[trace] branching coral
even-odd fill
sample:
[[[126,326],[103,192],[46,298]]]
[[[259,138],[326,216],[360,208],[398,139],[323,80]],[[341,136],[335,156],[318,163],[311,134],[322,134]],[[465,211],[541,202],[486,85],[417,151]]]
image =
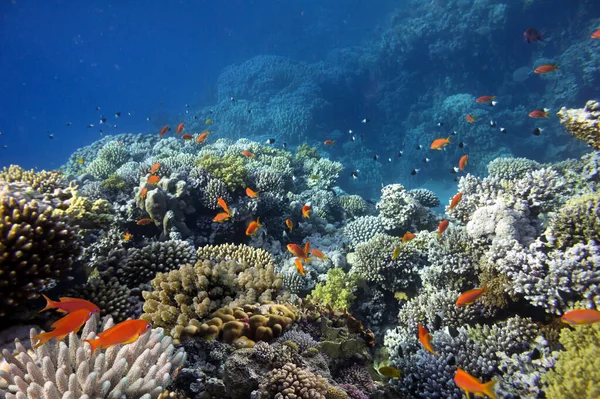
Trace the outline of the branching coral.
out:
[[[326,394],[328,390],[328,385],[327,380],[320,376],[313,374],[310,370],[301,368],[292,363],[287,363],[281,368],[272,370],[267,377],[268,381],[260,386],[261,393],[261,397],[267,398],[288,399],[326,399]]]
[[[230,155],[222,157],[219,157],[212,154],[204,154],[197,159],[195,163],[196,165],[205,169],[213,176],[223,182],[231,192],[247,187],[248,182],[248,173],[244,165],[241,155],[237,156]]]
[[[382,188],[380,201],[375,205],[379,212],[379,219],[387,230],[397,229],[401,231],[416,231],[430,228],[435,218],[426,207],[422,205],[415,197],[405,190],[404,186],[400,184],[391,184]]]
[[[310,297],[317,299],[325,306],[330,306],[335,309],[348,309],[355,298],[356,297],[352,294],[356,287],[356,280],[351,275],[347,275],[341,268],[333,268],[327,271],[327,280],[325,284],[321,283],[318,283],[311,293]]]
[[[353,217],[358,217],[364,215],[367,211],[367,203],[363,198],[358,195],[344,195],[337,198],[339,204],[344,210],[348,218]]]
[[[37,172],[33,170],[26,170],[16,165],[10,165],[7,169],[5,166],[1,172],[0,170],[0,181],[8,183],[15,182],[21,182],[25,183],[33,189],[43,194],[47,193],[51,193],[58,188],[66,188],[67,184],[66,180],[60,172],[52,171],[43,171]]]
[[[359,244],[367,241],[377,234],[383,234],[385,231],[384,226],[378,217],[372,216],[362,216],[346,224],[343,230],[343,235],[349,239],[351,247],[355,248]]]
[[[588,101],[583,109],[568,109],[564,107],[557,113],[560,122],[570,134],[583,141],[596,150],[600,150],[600,104],[596,101]]]
[[[440,205],[440,200],[434,192],[430,190],[421,188],[422,189],[414,189],[407,192],[414,197],[421,205],[430,208],[434,208]]]
[[[223,244],[219,245],[206,245],[198,248],[196,253],[199,260],[210,260],[214,262],[226,261],[233,260],[240,263],[246,263],[249,265],[256,267],[265,267],[270,264],[274,264],[274,261],[270,253],[260,248],[253,248],[244,244]]]
[[[75,195],[70,201],[67,209],[63,211],[58,209],[54,212],[58,215],[64,214],[69,217],[73,224],[77,224],[82,228],[90,229],[106,227],[113,221],[112,209],[110,203],[104,199],[98,199],[93,201],[86,197]]]
[[[155,399],[172,380],[185,360],[185,352],[181,349],[176,351],[169,337],[164,337],[162,329],[154,329],[140,336],[136,342],[123,346],[114,346],[101,353],[90,356],[88,349],[76,334],[71,333],[68,338],[68,342],[48,343],[36,349],[32,357],[21,343],[16,341],[16,354],[3,349],[3,357],[8,362],[10,373],[0,371],[0,380],[5,379],[5,384],[0,383],[0,394],[9,399],[19,399],[100,398],[115,399],[125,397],[145,399]],[[83,328],[82,336],[92,340],[97,330],[97,316],[90,319]],[[115,325],[109,317],[103,325],[102,331]],[[31,336],[37,335],[37,330],[31,329]]]
[[[490,176],[505,179],[517,179],[522,177],[527,173],[541,168],[542,166],[538,163],[532,160],[525,158],[497,158],[488,163],[488,171]]]
[[[592,240],[600,245],[600,194],[594,193],[568,200],[551,219],[544,234],[550,245],[556,248],[564,249],[579,243],[586,243]]]

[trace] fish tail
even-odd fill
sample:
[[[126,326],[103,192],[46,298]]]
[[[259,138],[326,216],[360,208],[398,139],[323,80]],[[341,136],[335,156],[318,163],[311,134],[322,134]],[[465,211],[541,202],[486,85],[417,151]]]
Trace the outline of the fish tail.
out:
[[[492,380],[482,385],[482,392],[490,398],[493,399],[497,399],[497,397],[495,393],[495,386],[497,382],[496,380]]]
[[[47,302],[45,307],[41,310],[40,309],[39,313],[55,308],[56,308],[56,303],[58,302],[53,301],[45,295],[43,294],[41,294]]]
[[[43,345],[47,342],[54,337],[54,336],[53,332],[44,332],[46,333],[41,333],[34,336],[33,338],[37,340],[39,341],[33,346],[33,350]]]
[[[91,354],[92,356],[95,351],[95,350],[101,347],[101,340],[99,339],[94,339],[90,340],[86,340],[82,341],[85,342],[89,344],[91,348]]]

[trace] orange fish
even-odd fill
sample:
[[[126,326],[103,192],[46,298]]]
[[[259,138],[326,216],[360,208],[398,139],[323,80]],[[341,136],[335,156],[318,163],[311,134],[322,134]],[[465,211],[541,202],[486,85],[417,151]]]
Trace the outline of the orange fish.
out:
[[[460,295],[456,302],[456,307],[460,307],[473,304],[474,302],[486,292],[487,292],[487,288],[485,284],[480,288],[473,289],[465,292]]]
[[[157,162],[153,164],[150,170],[150,174],[152,175],[156,173],[160,167],[160,163]]]
[[[77,333],[80,329],[89,319],[94,314],[88,309],[83,308],[72,311],[51,325],[52,331],[39,334],[33,337],[33,338],[39,341],[32,347],[35,349],[49,341],[50,339],[54,338],[59,342],[72,332]]]
[[[293,228],[293,224],[292,220],[288,218],[289,219],[286,219],[285,223],[288,228],[289,228],[290,232],[292,232]]]
[[[467,166],[468,162],[468,155],[465,155],[461,157],[459,161],[459,169],[462,171],[464,171],[465,166]]]
[[[251,198],[258,198],[258,192],[256,192],[251,189],[247,187],[246,190],[246,194]]]
[[[433,141],[430,146],[430,148],[436,150],[440,150],[444,147],[450,143],[450,136],[446,137],[448,138],[438,138]]]
[[[402,238],[402,242],[408,242],[412,240],[416,237],[416,235],[410,232],[406,232],[403,236]]]
[[[259,219],[258,217],[257,220],[250,223],[246,231],[246,235],[249,236],[254,236],[258,231],[261,226],[262,228],[262,224],[260,224]]]
[[[302,263],[299,258],[296,258],[295,261],[296,268],[300,275],[303,277],[305,276],[305,271],[303,266]]]
[[[160,180],[161,179],[160,176],[154,175],[150,176],[149,176],[147,180],[147,183],[152,185],[157,184]]]
[[[64,313],[69,313],[81,309],[86,309],[94,313],[99,313],[100,310],[99,307],[91,302],[81,299],[77,298],[65,297],[60,297],[58,301],[53,301],[45,295],[41,294],[47,302],[46,306],[40,311],[40,313],[47,310],[55,309],[59,312]]]
[[[245,150],[244,150],[240,153],[243,155],[247,157],[254,158],[255,156],[252,152]]]
[[[210,133],[209,131],[205,131],[199,135],[197,139],[197,143],[199,144],[205,141],[208,136]]]
[[[317,249],[313,249],[309,251],[311,252],[310,253],[316,257],[323,260],[327,258],[325,254],[321,251]]]
[[[220,213],[219,213],[213,218],[213,222],[222,223],[230,219],[231,217],[230,213],[222,212]]]
[[[477,103],[487,103],[492,101],[496,99],[496,96],[491,96],[483,95],[485,96],[481,96],[478,98],[476,100]]]
[[[195,137],[192,134],[186,133],[181,136],[182,139],[187,141],[190,140],[191,140]]]
[[[458,387],[462,389],[467,393],[467,397],[470,397],[469,393],[482,397],[486,396],[493,399],[497,398],[494,391],[496,382],[498,381],[492,380],[486,383],[483,383],[479,380],[460,368],[458,367],[454,377],[454,381]]]
[[[123,240],[126,242],[130,241],[132,238],[133,237],[131,233],[127,232],[126,232],[123,237]]]
[[[528,115],[529,117],[538,119],[543,118],[548,118],[549,116],[548,111],[549,113],[550,109],[544,108],[542,109],[538,109],[531,111]]]
[[[448,208],[449,209],[454,209],[462,199],[462,194],[463,193],[459,192],[452,198],[451,203]]]
[[[534,69],[534,73],[539,74],[544,74],[552,72],[558,69],[558,64],[544,64]]]
[[[176,134],[180,134],[184,129],[184,123],[180,123],[177,127],[176,130]]]
[[[595,31],[594,31],[591,36],[592,39],[600,39],[600,29]]]
[[[307,261],[308,259],[308,255],[304,248],[296,244],[288,244],[287,247],[288,251],[292,253],[295,256],[303,260]]]
[[[149,218],[141,218],[143,219],[139,219],[136,223],[138,225],[144,226],[145,225],[149,225],[147,224],[153,223],[153,219]]]
[[[140,192],[140,198],[145,199],[147,195],[148,191],[148,188],[147,187],[143,187]]]
[[[435,355],[439,356],[439,354],[435,352],[432,346],[431,341],[431,335],[425,327],[420,323],[418,323],[418,336],[419,340],[425,349],[429,352]]]
[[[169,130],[170,132],[170,127],[168,126],[164,126],[160,129],[159,136],[161,137],[165,135]]]
[[[309,205],[307,204],[302,207],[302,214],[304,218],[309,219],[310,219],[310,212],[312,211],[312,207]]]
[[[592,324],[600,321],[600,311],[592,309],[580,309],[578,310],[572,310],[564,314],[561,318],[564,323],[581,325],[586,324]]]
[[[326,145],[333,145],[335,144],[335,140],[325,140],[324,143]]]
[[[224,211],[226,213],[229,215],[232,213],[230,211],[227,204],[223,198],[219,197],[217,200],[218,204]]]
[[[469,114],[466,115],[466,120],[468,123],[472,123],[476,122],[477,119]]]
[[[438,227],[437,233],[441,238],[441,236],[449,226],[449,221],[444,219],[444,220],[441,221]]]
[[[97,348],[105,349],[118,344],[129,344],[134,342],[144,333],[151,330],[152,325],[146,321],[138,319],[136,320],[126,320],[98,334],[96,339],[90,340],[83,340],[91,346],[91,353],[92,355]]]

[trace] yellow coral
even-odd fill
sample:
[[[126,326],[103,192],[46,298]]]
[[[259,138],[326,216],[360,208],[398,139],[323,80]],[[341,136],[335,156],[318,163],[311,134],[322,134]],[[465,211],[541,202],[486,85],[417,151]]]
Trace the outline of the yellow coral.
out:
[[[583,109],[568,109],[564,107],[557,113],[560,123],[565,127],[568,132],[577,138],[585,142],[596,150],[600,150],[600,104],[596,101],[588,101]]]
[[[66,214],[74,224],[78,224],[81,228],[95,228],[108,226],[113,220],[111,204],[107,200],[99,199],[93,202],[88,197],[74,196],[71,200],[67,209],[65,210],[55,210],[54,212],[60,215]]]
[[[21,182],[26,183],[34,189],[42,193],[52,193],[57,188],[64,188],[66,185],[66,180],[60,172],[54,171],[44,171],[36,172],[33,170],[26,170],[16,165],[10,165],[7,169],[5,166],[1,172],[0,170],[0,180],[8,183],[13,182]]]

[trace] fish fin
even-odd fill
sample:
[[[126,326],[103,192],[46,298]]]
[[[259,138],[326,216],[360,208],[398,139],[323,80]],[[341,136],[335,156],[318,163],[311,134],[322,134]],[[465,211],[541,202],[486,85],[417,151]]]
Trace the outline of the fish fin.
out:
[[[90,345],[91,349],[91,354],[92,356],[95,351],[95,350],[102,347],[102,340],[100,339],[94,339],[90,340],[85,340],[82,342],[86,342]]]
[[[56,303],[58,302],[53,301],[45,295],[43,294],[41,294],[47,302],[46,306],[38,312],[40,313],[51,309],[56,308]]]
[[[135,334],[134,336],[126,341],[122,342],[123,345],[129,344],[134,342],[139,338],[139,334]]]
[[[308,254],[310,251],[310,244],[308,240],[305,244],[305,246],[304,251],[308,258]]]
[[[44,332],[46,333],[42,333],[35,335],[33,338],[39,341],[33,346],[33,350],[43,345],[51,339],[53,338],[53,333],[51,332]]]
[[[492,380],[482,385],[482,392],[490,398],[493,399],[497,399],[497,397],[495,393],[495,386],[497,382],[496,380]]]

